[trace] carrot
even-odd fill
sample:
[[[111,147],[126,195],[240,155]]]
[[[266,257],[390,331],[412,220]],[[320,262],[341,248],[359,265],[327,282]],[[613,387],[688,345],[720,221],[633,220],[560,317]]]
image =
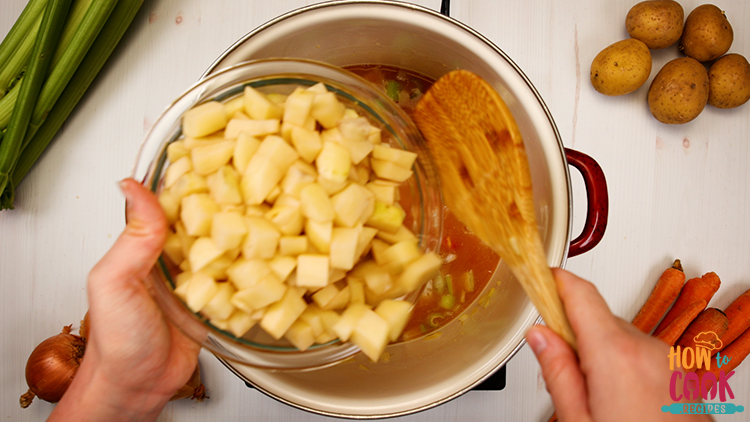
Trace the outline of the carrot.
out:
[[[750,353],[750,329],[748,329],[728,345],[725,349],[721,351],[722,363],[721,367],[714,362],[709,370],[702,368],[696,371],[699,379],[703,379],[703,375],[707,372],[712,372],[719,379],[720,370],[727,374],[736,368]],[[711,388],[709,384],[708,391]]]
[[[728,329],[722,338],[725,347],[750,328],[750,290],[747,290],[733,301],[725,310],[729,323]]]
[[[672,307],[656,328],[653,335],[657,335],[688,307],[694,302],[702,299],[709,302],[718,289],[721,283],[719,277],[713,272],[709,272],[700,277],[693,278],[686,282]]]
[[[664,271],[657,282],[652,292],[631,323],[645,333],[650,333],[678,296],[682,288],[685,281],[685,276],[679,259],[674,261],[672,266]]]
[[[671,346],[674,345],[692,321],[704,310],[707,305],[705,300],[702,299],[693,303],[678,316],[663,330],[655,337],[665,342]]]

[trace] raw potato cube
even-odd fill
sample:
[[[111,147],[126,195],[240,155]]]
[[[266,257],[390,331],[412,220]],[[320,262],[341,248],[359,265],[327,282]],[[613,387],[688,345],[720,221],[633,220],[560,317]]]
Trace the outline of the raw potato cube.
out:
[[[284,336],[294,346],[301,351],[308,349],[311,345],[315,343],[315,335],[311,326],[306,322],[301,320],[297,320],[289,327]]]
[[[332,202],[326,192],[320,184],[316,183],[311,183],[302,188],[300,195],[300,202],[302,214],[307,218],[319,222],[327,222],[334,220],[334,211]]]
[[[401,300],[386,299],[379,304],[375,309],[375,312],[386,321],[388,322],[390,328],[389,333],[389,337],[390,341],[394,342],[399,338],[409,319],[413,307],[411,303]]]
[[[245,258],[250,259],[256,258],[265,259],[270,259],[274,257],[281,234],[271,222],[263,218],[253,217],[246,217],[248,232],[242,247],[242,253]]]
[[[401,228],[406,215],[405,211],[396,205],[388,205],[379,201],[375,201],[374,211],[365,224],[368,226],[390,233],[396,233]]]
[[[307,88],[306,90],[312,92],[316,94],[324,94],[328,92],[328,91],[324,83],[320,82],[316,84]]]
[[[163,250],[164,253],[170,261],[176,265],[179,265],[185,259],[180,238],[175,232],[170,232],[167,236]]]
[[[246,333],[254,326],[257,321],[254,317],[240,310],[236,310],[230,317],[227,321],[228,330],[238,338],[242,337]]]
[[[281,300],[269,306],[260,322],[260,326],[270,335],[277,340],[281,338],[288,329],[294,322],[304,311],[307,305],[300,293],[289,287]]]
[[[179,218],[181,202],[181,198],[176,196],[171,190],[165,190],[160,193],[158,198],[159,202],[163,209],[168,222],[173,225]]]
[[[200,237],[194,241],[188,256],[191,270],[195,272],[200,270],[212,261],[220,256],[224,253],[224,250],[217,247],[213,240],[209,237]]]
[[[224,108],[226,119],[230,119],[238,113],[242,113],[244,109],[244,99],[242,96],[238,96],[224,103]]]
[[[324,189],[328,195],[334,195],[342,190],[350,184],[349,180],[345,180],[338,182],[334,182],[324,178],[320,175],[318,175],[317,181]]]
[[[371,249],[372,255],[375,261],[379,265],[384,265],[387,263],[385,257],[383,253],[390,245],[390,244],[378,238],[372,240]]]
[[[374,158],[370,158],[370,162],[374,173],[380,178],[398,182],[403,182],[407,180],[412,176],[413,172],[408,168],[400,166],[392,162]]]
[[[347,307],[345,311],[341,314],[341,318],[339,320],[332,328],[341,341],[348,341],[352,333],[356,327],[359,321],[366,312],[370,311],[369,307],[360,303],[358,304],[353,304]]]
[[[390,328],[386,320],[368,308],[359,319],[351,335],[352,342],[358,346],[366,356],[374,362],[378,360],[389,340]]]
[[[332,236],[333,223],[332,221],[324,222],[317,222],[309,218],[305,223],[304,230],[310,244],[321,253],[326,254],[330,252],[330,248]]]
[[[212,277],[217,281],[224,280],[228,278],[227,270],[234,261],[229,257],[223,254],[211,261],[202,268],[201,267],[200,271]]]
[[[211,224],[213,215],[219,211],[219,207],[208,194],[199,193],[187,196],[182,199],[180,217],[185,227],[187,234],[193,236],[206,236],[210,235]]]
[[[365,187],[372,191],[375,196],[376,200],[390,206],[395,203],[397,183],[385,181],[377,180],[374,181],[366,184]]]
[[[245,215],[249,217],[263,217],[271,208],[267,204],[263,203],[264,204],[250,205],[246,205],[245,210]]]
[[[300,316],[298,320],[309,324],[312,329],[314,338],[325,332],[321,315],[322,310],[316,306],[311,304],[305,310]]]
[[[315,168],[311,165],[301,160],[298,160],[290,166],[285,176],[281,182],[281,191],[285,194],[299,199],[302,190],[308,185],[315,182],[317,175]]]
[[[337,337],[333,329],[336,324],[341,318],[340,314],[332,310],[325,310],[321,309],[319,312],[320,317],[325,334],[326,333],[336,339]]]
[[[209,192],[211,196],[217,204],[223,207],[226,205],[237,205],[242,204],[243,200],[239,188],[239,177],[235,170],[230,165],[225,165],[220,168],[214,173],[206,177],[206,182],[209,187]]]
[[[258,139],[243,132],[239,134],[239,135],[235,144],[235,148],[233,153],[232,162],[233,165],[239,174],[243,174],[252,158],[259,148],[261,143]]]
[[[174,163],[184,156],[188,156],[190,152],[185,146],[184,140],[178,140],[170,143],[167,147],[167,158],[170,163]]]
[[[257,205],[263,203],[284,175],[284,171],[277,165],[266,158],[260,158],[256,154],[248,165],[240,183],[240,189],[243,197],[247,205]]]
[[[372,270],[364,274],[364,279],[368,289],[376,295],[382,295],[392,287],[392,279],[389,273],[384,268],[375,265]],[[374,261],[370,261],[374,263]]]
[[[381,160],[389,161],[399,166],[407,169],[411,169],[417,157],[416,153],[396,148],[392,148],[386,144],[382,144],[374,147],[372,154],[373,158]]]
[[[326,93],[320,93],[315,96],[310,113],[323,127],[327,129],[335,127],[339,121],[343,118],[345,110],[345,106],[338,100],[333,92],[328,92]]]
[[[224,131],[219,131],[208,136],[200,137],[186,137],[183,141],[183,145],[187,150],[191,150],[197,147],[208,146],[216,143],[225,141],[224,135]]]
[[[341,228],[335,227],[332,232],[330,251],[330,261],[331,267],[346,270],[351,270],[354,265],[358,242],[361,230],[359,227],[353,228]]]
[[[416,260],[422,255],[417,243],[409,240],[405,240],[397,243],[389,247],[382,252],[382,257],[391,273],[401,273],[407,265]]]
[[[377,234],[377,230],[373,228],[367,227],[362,227],[358,241],[357,245],[357,249],[355,253],[355,258],[359,258],[366,254],[369,250],[371,243],[374,239],[375,235]]]
[[[287,97],[285,104],[283,115],[283,121],[296,126],[303,126],[310,113],[313,101],[316,95],[315,92],[308,91],[303,89],[297,89]]]
[[[187,234],[183,223],[181,221],[177,221],[174,226],[175,230],[175,233],[178,237],[182,246],[184,256],[188,258],[190,249],[196,238]]]
[[[295,206],[289,206],[284,205],[280,206],[274,206],[265,216],[265,218],[272,222],[279,230],[283,234],[289,236],[295,236],[300,234],[304,226],[304,218],[301,213],[299,205]]]
[[[340,289],[334,284],[330,284],[325,287],[319,290],[312,295],[312,301],[316,304],[321,308],[325,308],[338,293],[339,295]]]
[[[348,149],[334,142],[325,142],[321,151],[316,160],[317,171],[322,178],[334,183],[341,183],[347,180],[351,166],[351,157]]]
[[[289,256],[296,256],[307,252],[308,248],[308,242],[307,237],[303,236],[282,236],[279,241],[279,254]]]
[[[233,263],[227,270],[228,277],[238,290],[246,289],[255,285],[262,279],[272,272],[272,269],[266,261],[257,259],[247,259],[241,258]]]
[[[435,277],[439,272],[442,262],[439,256],[432,251],[423,255],[415,261],[408,265],[400,276],[397,283],[408,291],[413,291],[418,289],[425,283]]]
[[[227,125],[227,121],[223,104],[216,101],[211,101],[197,106],[186,112],[183,117],[182,126],[182,130],[185,135],[189,137],[199,137],[207,135],[222,129]]]
[[[218,248],[224,251],[240,247],[244,238],[247,233],[247,228],[245,224],[245,218],[237,212],[221,212],[214,214],[211,229],[211,237]]]
[[[409,229],[402,225],[395,233],[389,233],[385,231],[380,230],[376,236],[378,238],[390,244],[394,244],[400,241],[405,240],[411,240],[415,242],[419,242],[417,238]]]
[[[297,258],[290,256],[277,256],[268,262],[268,265],[276,276],[282,281],[286,281],[288,278],[296,268],[297,264]]]
[[[368,137],[368,141],[374,145],[378,145],[381,144],[382,140],[381,133],[381,129],[373,127],[372,127],[370,133]]]
[[[210,191],[205,178],[191,171],[179,177],[169,190],[173,196],[179,200],[189,195],[200,193],[206,193]]]
[[[235,147],[235,141],[230,140],[195,148],[191,150],[191,158],[194,170],[198,174],[204,176],[213,173],[229,162],[233,155]]]
[[[350,304],[361,303],[365,303],[364,284],[362,280],[349,276],[351,277],[347,277],[347,283],[350,290]]]
[[[325,306],[321,306],[321,309],[326,310],[338,310],[346,308],[349,305],[351,296],[351,291],[350,287],[346,284]]]
[[[342,120],[338,125],[338,127],[342,137],[353,142],[366,142],[371,131],[371,125],[366,117],[358,117],[358,118]],[[373,151],[373,145],[371,143],[368,150]]]
[[[325,255],[300,254],[297,258],[297,286],[304,287],[324,287],[328,284],[329,264],[329,257]]]
[[[188,307],[195,312],[199,312],[218,292],[218,284],[212,277],[197,271],[186,284],[185,300]]]
[[[227,123],[224,135],[225,139],[237,139],[241,133],[251,136],[263,136],[273,134],[279,132],[280,125],[280,121],[277,119],[253,120],[233,118]]]
[[[258,120],[271,119],[280,119],[283,114],[283,109],[268,99],[266,95],[249,86],[245,86],[243,99],[244,103],[244,110],[250,118]]]
[[[183,156],[183,157],[174,162],[170,164],[166,171],[164,179],[164,186],[168,188],[172,186],[176,182],[179,177],[188,172],[193,170],[193,166],[191,161],[189,157]]]
[[[218,284],[218,291],[210,301],[202,308],[201,312],[212,320],[225,320],[229,318],[234,311],[234,306],[229,302],[236,290],[231,283],[223,282]]]
[[[334,223],[341,226],[348,227],[353,227],[358,223],[361,216],[368,207],[369,200],[374,197],[373,193],[364,187],[357,184],[353,183],[348,185],[345,189],[331,197],[331,202],[333,206],[334,214]]]
[[[323,145],[321,140],[320,135],[317,131],[294,126],[291,130],[291,140],[292,144],[296,149],[302,159],[309,163],[313,162],[321,150]]]
[[[273,162],[285,173],[294,162],[298,160],[299,156],[292,146],[286,143],[283,138],[273,135],[266,137],[260,145],[256,153],[257,157],[263,160],[269,160]]]
[[[176,287],[180,287],[184,285],[191,278],[192,278],[193,273],[189,272],[183,272],[179,274],[177,274],[174,278],[174,282]]]
[[[231,304],[239,309],[249,313],[267,306],[280,300],[284,295],[288,287],[276,277],[273,273],[269,273],[256,284],[248,288],[237,291],[231,298]]]

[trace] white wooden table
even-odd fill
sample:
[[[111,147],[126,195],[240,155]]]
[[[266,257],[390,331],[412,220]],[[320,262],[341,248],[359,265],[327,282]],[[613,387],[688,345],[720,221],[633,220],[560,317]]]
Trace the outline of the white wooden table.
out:
[[[634,94],[613,99],[596,93],[588,82],[589,63],[602,48],[627,36],[623,18],[635,1],[453,0],[451,15],[482,33],[504,50],[526,73],[550,107],[566,146],[593,156],[606,171],[610,198],[609,224],[604,240],[592,251],[568,261],[567,268],[595,282],[616,314],[630,320],[648,295],[658,275],[675,258],[681,258],[688,278],[715,270],[724,283],[710,305],[723,308],[750,285],[750,105],[726,112],[709,107],[693,123],[666,127],[652,119],[645,101],[648,83]],[[129,175],[143,136],[166,105],[199,78],[216,57],[241,36],[270,19],[311,2],[303,0],[204,0],[146,0],[130,31],[72,117],[18,190],[15,210],[0,213],[0,312],[2,316],[0,419],[11,421],[36,421],[44,419],[54,406],[40,401],[23,411],[17,399],[25,391],[24,368],[28,355],[37,344],[66,325],[77,324],[87,309],[85,282],[89,270],[107,250],[123,227],[123,198],[115,182]],[[402,418],[408,421],[546,421],[553,410],[536,362],[527,346],[508,363],[507,387],[501,392],[472,392],[430,411]],[[250,389],[205,352],[200,359],[210,399],[202,403],[183,401],[168,405],[159,421],[320,421],[327,419],[286,406]],[[717,4],[725,10],[736,32],[731,51],[750,56],[750,4],[745,0],[722,0]],[[738,405],[750,406],[750,365],[741,366],[730,382]],[[5,35],[27,0],[2,0],[0,7],[0,37]],[[581,178],[573,171],[575,233],[582,227],[586,204]],[[661,65],[678,54],[674,48],[655,52],[652,79]],[[748,410],[741,414],[716,417],[722,421],[748,420]],[[686,13],[701,3],[697,0],[681,0]],[[440,0],[418,0],[419,4],[438,10]]]

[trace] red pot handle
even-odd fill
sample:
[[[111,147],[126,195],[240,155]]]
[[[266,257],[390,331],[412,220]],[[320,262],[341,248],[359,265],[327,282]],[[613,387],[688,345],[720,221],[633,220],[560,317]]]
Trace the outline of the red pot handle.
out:
[[[607,224],[608,216],[608,193],[606,181],[603,170],[595,160],[589,156],[580,152],[566,148],[565,152],[568,164],[576,168],[582,174],[586,190],[588,204],[586,221],[582,233],[571,242],[568,257],[577,256],[590,250],[598,244],[603,238]]]

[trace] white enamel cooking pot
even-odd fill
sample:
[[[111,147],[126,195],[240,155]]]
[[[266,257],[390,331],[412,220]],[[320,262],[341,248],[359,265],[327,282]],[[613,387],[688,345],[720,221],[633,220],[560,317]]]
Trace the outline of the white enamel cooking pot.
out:
[[[252,31],[227,50],[206,72],[206,76],[222,68],[252,59],[279,57],[307,58],[340,66],[364,64],[390,65],[414,71],[435,79],[453,69],[467,69],[479,75],[493,85],[510,107],[524,137],[532,174],[537,215],[549,265],[562,268],[567,257],[582,253],[594,247],[603,236],[608,208],[606,185],[602,171],[593,159],[581,153],[565,149],[548,109],[526,76],[498,47],[477,32],[455,20],[419,6],[393,1],[333,1],[301,8],[274,19]],[[540,317],[518,284],[501,261],[486,290],[495,289],[487,307],[475,303],[465,313],[471,316],[463,322],[455,320],[440,331],[440,335],[388,346],[388,362],[373,363],[361,356],[328,368],[310,371],[271,371],[247,367],[224,360],[225,365],[242,379],[270,396],[290,405],[323,415],[362,419],[401,416],[436,406],[460,395],[483,381],[508,361],[523,344],[524,334]],[[571,242],[572,203],[569,163],[582,173],[587,190],[588,214],[583,233]]]

